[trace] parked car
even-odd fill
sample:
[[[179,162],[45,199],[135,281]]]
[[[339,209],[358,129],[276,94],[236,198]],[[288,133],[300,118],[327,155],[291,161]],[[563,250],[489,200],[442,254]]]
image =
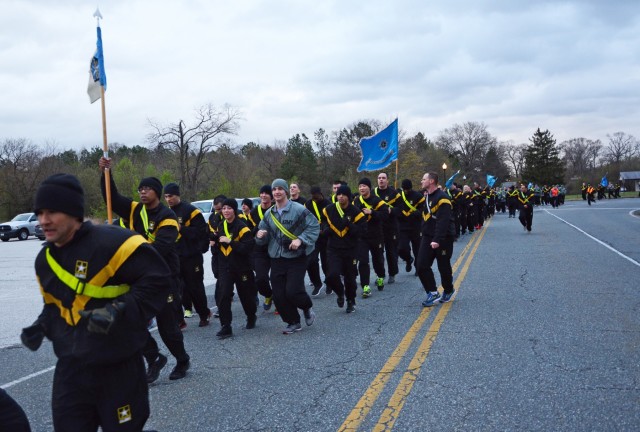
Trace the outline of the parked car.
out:
[[[209,199],[211,200],[203,200],[191,202],[191,204],[197,208],[202,212],[206,222],[208,222],[211,212],[212,214],[213,208],[213,199]]]
[[[20,240],[26,240],[30,236],[35,236],[35,228],[38,222],[35,213],[23,213],[14,217],[11,221],[0,224],[0,240],[5,242],[10,240],[12,238],[17,238]]]
[[[45,240],[45,236],[42,228],[41,225],[37,224],[34,231],[35,232],[35,236],[40,240]]]

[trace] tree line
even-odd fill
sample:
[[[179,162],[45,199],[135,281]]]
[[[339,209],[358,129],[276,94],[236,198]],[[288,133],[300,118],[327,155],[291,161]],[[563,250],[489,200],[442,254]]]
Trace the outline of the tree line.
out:
[[[239,145],[233,141],[240,128],[241,112],[228,106],[218,107],[209,104],[195,110],[194,118],[167,124],[149,123],[149,132],[144,145],[110,144],[110,156],[115,160],[112,173],[121,194],[136,198],[139,179],[149,176],[158,177],[163,183],[178,182],[184,200],[208,199],[219,194],[235,197],[256,197],[260,187],[278,176],[299,183],[304,192],[312,186],[319,185],[328,195],[333,179],[345,180],[355,188],[358,179],[366,175],[374,179],[377,173],[357,173],[356,169],[361,159],[359,144],[361,138],[373,135],[386,126],[377,120],[359,120],[339,130],[328,132],[320,127],[310,136],[300,132],[286,140],[277,140],[269,144],[251,142]],[[620,171],[634,171],[640,168],[640,144],[636,138],[623,132],[608,135],[608,143],[584,138],[574,138],[558,144],[550,131],[537,129],[525,144],[501,141],[489,132],[486,124],[470,121],[445,128],[431,141],[422,131],[410,136],[400,130],[397,185],[405,178],[413,180],[415,186],[425,171],[433,171],[444,177],[443,162],[447,165],[446,178],[459,170],[458,183],[486,183],[486,173],[498,177],[498,185],[504,181],[521,181],[541,184],[566,184],[569,193],[577,193],[582,182],[598,182],[605,173],[611,181],[616,181]],[[100,147],[78,150],[60,150],[50,145],[36,145],[26,138],[5,138],[0,143],[0,219],[5,220],[18,213],[30,211],[35,190],[43,179],[56,172],[69,172],[79,177],[85,189],[87,214],[100,218],[107,214],[100,192],[98,162],[103,153]],[[393,182],[395,178],[395,162],[385,170]]]

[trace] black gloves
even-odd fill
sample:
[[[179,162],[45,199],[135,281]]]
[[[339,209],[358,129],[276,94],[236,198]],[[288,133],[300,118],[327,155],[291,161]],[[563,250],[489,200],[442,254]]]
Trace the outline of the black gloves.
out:
[[[23,344],[29,349],[33,351],[37,351],[41,345],[42,342],[45,335],[45,328],[40,320],[37,320],[30,326],[22,329],[20,337]]]
[[[117,302],[115,301],[104,306],[106,307],[90,310],[83,310],[78,313],[83,317],[88,320],[87,329],[91,332],[101,334],[108,334],[114,324],[122,314],[126,304],[123,302]]]

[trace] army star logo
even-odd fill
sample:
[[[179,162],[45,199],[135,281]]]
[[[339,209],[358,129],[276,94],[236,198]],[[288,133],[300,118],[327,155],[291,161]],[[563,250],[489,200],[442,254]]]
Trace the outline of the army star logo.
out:
[[[183,219],[182,217],[178,217],[178,222],[181,226],[183,223]]]
[[[247,275],[242,275],[242,281],[245,282],[249,279],[248,278]]]
[[[82,279],[86,279],[87,275],[88,266],[88,262],[79,260],[76,261],[75,270],[75,277]]]
[[[149,224],[149,231],[153,231],[155,227],[155,222],[153,221],[152,220]]]
[[[118,420],[120,424],[127,422],[132,420],[132,416],[130,404],[125,406],[117,409]]]

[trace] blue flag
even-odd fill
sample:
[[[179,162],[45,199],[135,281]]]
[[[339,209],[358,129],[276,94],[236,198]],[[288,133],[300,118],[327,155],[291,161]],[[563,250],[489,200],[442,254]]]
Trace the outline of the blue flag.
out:
[[[87,91],[90,99],[90,103],[93,103],[101,97],[101,91],[100,87],[103,87],[106,92],[107,82],[104,64],[103,49],[102,44],[101,29],[98,25],[97,30],[97,47],[95,53],[91,59],[90,63],[89,78],[89,83]]]
[[[362,153],[362,159],[357,170],[358,172],[365,171],[373,171],[385,168],[392,162],[398,160],[398,118],[387,127],[373,136],[361,139],[359,143]]]
[[[446,181],[445,186],[446,188],[450,188],[453,183],[453,182],[455,178],[459,173],[460,172],[459,170],[454,174]]]
[[[607,187],[609,184],[607,177],[607,174],[605,174],[601,180],[601,184],[603,187]]]
[[[492,188],[497,180],[497,177],[493,176],[494,175],[487,174],[486,179],[487,185],[491,186]]]

